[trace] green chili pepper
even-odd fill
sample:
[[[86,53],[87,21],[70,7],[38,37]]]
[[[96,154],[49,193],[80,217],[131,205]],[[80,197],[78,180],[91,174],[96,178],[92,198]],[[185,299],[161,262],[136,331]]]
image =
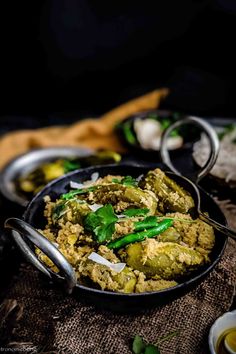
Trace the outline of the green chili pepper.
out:
[[[161,222],[157,226],[144,231],[129,234],[121,238],[115,240],[108,243],[107,246],[110,249],[117,249],[125,246],[128,244],[136,242],[140,242],[144,240],[146,238],[151,238],[156,236],[163,232],[167,229],[173,224],[173,220],[171,219],[166,219]]]
[[[137,231],[143,231],[143,230],[158,226],[158,218],[155,216],[149,216],[147,217],[141,221],[134,222],[134,230]]]
[[[126,141],[130,143],[132,145],[136,144],[136,138],[132,131],[132,127],[131,129],[132,123],[128,121],[123,124],[123,130]]]
[[[63,165],[65,173],[76,170],[77,169],[81,168],[81,164],[78,162],[71,160],[64,160],[63,163]]]
[[[97,188],[94,186],[90,187],[89,187],[85,189],[77,189],[65,194],[62,194],[60,197],[60,199],[68,200],[72,198],[76,195],[78,195],[88,193],[95,190]]]

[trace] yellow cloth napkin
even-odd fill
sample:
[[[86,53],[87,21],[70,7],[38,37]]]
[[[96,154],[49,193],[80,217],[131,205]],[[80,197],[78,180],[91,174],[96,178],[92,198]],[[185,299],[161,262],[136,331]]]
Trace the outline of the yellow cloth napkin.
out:
[[[166,97],[169,91],[165,88],[157,90],[140,97],[132,100],[116,108],[105,114],[98,119],[86,119],[69,126],[56,126],[33,130],[22,130],[9,133],[0,138],[0,169],[10,160],[18,155],[26,152],[32,149],[36,148],[56,146],[75,146],[88,147],[96,149],[111,149],[120,152],[124,151],[124,148],[120,143],[114,131],[114,125],[135,113],[141,111],[158,108],[162,99]]]

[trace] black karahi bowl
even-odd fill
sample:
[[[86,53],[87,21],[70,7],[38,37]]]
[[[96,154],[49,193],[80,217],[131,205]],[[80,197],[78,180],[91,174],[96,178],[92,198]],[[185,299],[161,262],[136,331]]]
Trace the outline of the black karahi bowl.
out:
[[[169,302],[183,295],[202,281],[214,268],[219,261],[226,245],[227,238],[222,234],[215,230],[215,244],[210,256],[212,262],[198,268],[198,269],[182,279],[181,283],[174,287],[159,291],[127,294],[100,290],[77,284],[74,290],[74,294],[79,300],[83,300],[105,309],[124,312],[129,311],[138,311],[155,306],[159,306]],[[89,179],[92,173],[98,172],[100,177],[110,174],[119,175],[129,175],[137,177],[148,172],[148,167],[124,165],[109,165],[107,166],[98,166],[72,172],[48,184],[31,202],[28,206],[24,214],[24,220],[35,228],[40,229],[45,226],[46,220],[43,213],[45,204],[44,197],[49,195],[54,202],[61,194],[68,192],[70,181],[83,182]],[[216,203],[207,193],[200,189],[202,204],[211,217],[222,224],[226,224],[225,217]],[[168,176],[188,190],[188,186],[183,177],[176,175],[171,172],[166,172]],[[63,281],[63,276],[53,273],[53,280]],[[156,166],[163,169],[163,164]],[[24,238],[27,243],[28,238]],[[52,275],[51,269],[49,272]]]
[[[224,251],[227,241],[227,237],[221,232],[215,229],[215,244],[210,255],[210,262],[196,269],[195,271],[180,279],[179,285],[159,291],[126,294],[122,293],[101,290],[83,285],[77,284],[75,273],[72,267],[65,258],[52,243],[39,233],[35,229],[43,229],[46,224],[46,219],[44,216],[44,210],[45,204],[44,197],[49,195],[53,202],[62,194],[67,193],[70,188],[70,182],[73,181],[81,183],[90,179],[93,172],[98,172],[99,176],[103,177],[109,174],[118,175],[129,175],[136,178],[143,174],[145,174],[154,167],[147,166],[122,164],[120,165],[111,165],[91,167],[71,172],[53,181],[44,187],[34,198],[27,207],[22,220],[12,218],[7,220],[5,225],[12,230],[12,236],[24,255],[30,262],[50,279],[55,281],[62,282],[66,287],[67,292],[72,292],[79,300],[88,302],[103,309],[122,312],[128,312],[132,311],[139,312],[148,308],[160,306],[180,297],[192,289],[204,279],[214,268],[220,260]],[[166,166],[174,172],[168,172],[163,164],[155,165],[165,171],[168,176],[193,195],[195,187],[193,183],[189,183],[189,180],[179,174],[172,164],[167,153],[165,141],[172,128],[177,125],[186,124],[196,124],[204,129],[208,136],[211,146],[211,154],[206,165],[191,179],[196,181],[196,188],[198,188],[201,201],[201,212],[207,212],[212,219],[223,225],[226,225],[226,220],[222,212],[216,203],[197,183],[202,177],[206,175],[215,163],[219,149],[217,137],[213,129],[204,121],[196,117],[192,117],[176,123],[171,127],[168,128],[163,136],[163,142],[161,150],[161,154]],[[40,262],[35,253],[35,245],[41,249],[56,265],[60,270],[59,274],[52,272],[47,266]]]

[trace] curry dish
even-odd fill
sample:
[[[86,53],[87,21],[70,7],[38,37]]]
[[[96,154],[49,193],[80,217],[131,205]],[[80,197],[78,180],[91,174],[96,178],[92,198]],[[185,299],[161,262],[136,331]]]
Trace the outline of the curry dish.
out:
[[[215,237],[212,227],[198,219],[192,219],[191,210],[194,206],[194,202],[190,194],[168,177],[159,168],[135,179],[130,176],[114,176],[110,175],[100,178],[96,173],[91,176],[91,180],[83,183],[71,182],[69,192],[60,196],[55,202],[50,200],[49,196],[45,197],[45,216],[48,222],[44,230],[40,230],[60,251],[67,259],[75,270],[79,283],[90,287],[117,292],[130,293],[136,293],[156,291],[175,286],[187,275],[194,270],[210,261],[210,254],[214,245]],[[57,267],[37,248],[38,257],[53,270],[58,271]]]

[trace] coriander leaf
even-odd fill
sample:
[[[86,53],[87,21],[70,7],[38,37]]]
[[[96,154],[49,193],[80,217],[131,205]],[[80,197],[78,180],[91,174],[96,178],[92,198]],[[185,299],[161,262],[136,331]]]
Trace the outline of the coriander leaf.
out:
[[[159,338],[158,343],[156,344],[146,343],[141,336],[137,335],[134,338],[132,346],[132,352],[135,354],[161,354],[159,347],[159,343],[163,342],[172,338],[175,336],[179,335],[180,331],[181,330],[175,330],[164,336]]]
[[[60,203],[55,206],[53,210],[52,217],[53,222],[54,222],[60,218],[64,213],[65,209],[65,203],[63,202],[64,203]]]
[[[138,183],[136,179],[131,176],[126,176],[120,180],[116,178],[113,178],[112,181],[114,183],[123,184],[121,185],[130,186],[137,186]]]
[[[173,130],[170,134],[171,137],[175,137],[180,136],[179,132],[176,128],[175,130]]]
[[[136,137],[133,132],[132,129],[132,122],[128,121],[123,124],[123,130],[124,136],[126,140],[129,144],[134,145],[137,143]]]
[[[160,120],[160,122],[162,130],[164,130],[170,126],[171,124],[171,120],[167,118],[163,118],[165,119]]]
[[[155,216],[147,216],[146,218],[142,220],[142,222],[146,222],[146,223],[150,222],[151,223],[153,222],[157,222],[158,218]]]
[[[126,186],[137,186],[138,183],[135,178],[134,178],[130,176],[125,176],[127,177],[124,177],[121,181],[122,184]]]
[[[139,335],[135,335],[132,346],[132,350],[134,354],[143,354],[146,347],[146,345],[143,340]]]
[[[98,209],[97,211],[89,213],[86,217],[84,221],[84,226],[88,231],[92,232],[97,242],[101,243],[105,241],[110,240],[115,230],[115,223],[118,219],[118,218],[115,214],[113,208],[111,204],[108,204]]]
[[[149,211],[149,209],[147,208],[143,208],[145,209],[128,209],[123,212],[123,214],[129,217],[138,216],[145,216]]]
[[[221,140],[225,137],[224,136],[230,133],[235,129],[236,129],[236,124],[232,123],[227,125],[226,125],[223,130],[224,131],[219,132],[218,135],[219,140]]]
[[[148,344],[145,349],[144,354],[160,354],[160,351],[157,346],[150,344]]]
[[[94,187],[90,187],[83,189],[77,189],[72,191],[65,194],[62,194],[60,197],[60,199],[68,200],[72,198],[76,195],[84,194],[95,190],[96,189],[95,185]]]
[[[100,218],[96,213],[97,212],[90,212],[86,217],[84,221],[84,225],[87,230],[92,232],[94,230],[98,227],[99,227],[101,223]]]
[[[120,184],[121,182],[122,181],[116,178],[113,178],[112,181],[114,183]]]
[[[217,134],[220,141],[222,140],[225,135],[225,132],[223,131],[221,132],[220,132]]]
[[[111,204],[107,204],[97,210],[95,213],[102,218],[105,223],[110,223],[118,220],[118,218],[115,214],[113,208]]]
[[[65,173],[76,170],[77,169],[81,167],[81,164],[79,162],[68,160],[64,160],[63,165]]]
[[[162,130],[164,130],[168,128],[173,122],[174,121],[168,118],[163,118],[165,119],[160,120],[160,122]],[[180,136],[179,130],[178,129],[174,129],[170,134],[171,137],[175,137]]]
[[[100,226],[99,226],[94,230],[94,234],[95,234],[99,243],[110,240],[112,236],[115,231],[115,222],[106,225]]]

